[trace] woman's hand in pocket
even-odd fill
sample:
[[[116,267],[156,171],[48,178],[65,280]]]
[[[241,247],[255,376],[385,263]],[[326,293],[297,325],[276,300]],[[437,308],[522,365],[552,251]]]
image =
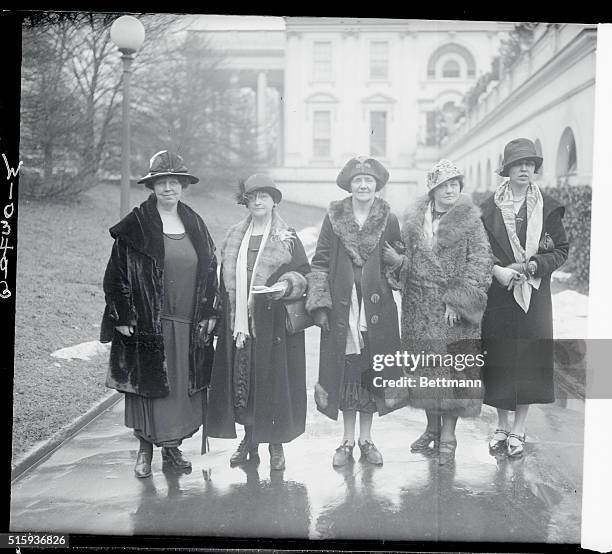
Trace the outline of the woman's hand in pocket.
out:
[[[130,325],[122,325],[120,326],[116,326],[115,329],[120,333],[125,336],[133,336],[135,330],[134,326]]]

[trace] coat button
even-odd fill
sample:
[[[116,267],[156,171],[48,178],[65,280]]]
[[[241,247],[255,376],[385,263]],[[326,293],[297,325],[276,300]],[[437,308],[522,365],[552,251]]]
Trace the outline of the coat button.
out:
[[[379,302],[380,298],[380,295],[376,293],[373,293],[370,298],[371,302],[375,304]]]
[[[370,320],[371,323],[375,325],[379,322],[379,316],[377,315],[373,315]]]
[[[274,339],[276,344],[280,344],[282,341],[281,337],[277,337],[279,336],[275,337],[275,339]]]

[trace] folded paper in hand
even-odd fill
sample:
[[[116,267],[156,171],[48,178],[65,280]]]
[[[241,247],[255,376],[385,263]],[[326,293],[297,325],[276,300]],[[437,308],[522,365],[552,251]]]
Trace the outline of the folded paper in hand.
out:
[[[276,284],[269,286],[258,285],[253,287],[251,292],[254,294],[261,294],[279,292],[285,290],[285,284]]]

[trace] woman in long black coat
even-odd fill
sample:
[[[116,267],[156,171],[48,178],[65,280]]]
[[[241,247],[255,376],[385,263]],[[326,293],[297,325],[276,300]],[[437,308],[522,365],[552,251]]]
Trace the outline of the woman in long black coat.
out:
[[[101,328],[101,342],[112,341],[107,386],[125,393],[125,425],[133,429],[140,443],[135,470],[136,477],[150,476],[153,444],[161,446],[163,460],[180,469],[192,466],[183,456],[178,447],[184,439],[194,434],[202,424],[205,411],[205,389],[208,384],[213,358],[212,332],[219,314],[217,267],[214,244],[201,217],[180,200],[185,187],[198,181],[184,166],[180,156],[162,150],[152,158],[149,174],[139,181],[154,191],[147,200],[109,230],[115,241],[103,281],[106,305]]]
[[[552,198],[541,193],[532,179],[544,160],[537,154],[534,143],[527,139],[516,139],[506,145],[500,175],[507,177],[494,194],[482,204],[482,217],[496,261],[493,270],[494,280],[488,292],[488,300],[482,327],[483,349],[486,353],[484,372],[485,393],[484,402],[498,409],[498,425],[489,445],[493,453],[505,449],[510,456],[522,455],[525,438],[525,422],[530,404],[554,402],[553,363],[553,328],[550,284],[551,274],[567,260],[569,246],[562,220],[565,208]],[[515,411],[513,425],[509,425],[509,411]]]
[[[377,412],[381,415],[390,411],[385,405],[383,388],[376,389],[372,373],[373,357],[397,352],[400,348],[397,309],[386,275],[392,269],[383,263],[382,254],[385,243],[396,244],[400,239],[399,224],[388,203],[374,194],[388,182],[388,171],[377,161],[370,158],[354,158],[348,162],[338,176],[337,184],[352,195],[332,203],[323,222],[312,264],[312,272],[308,277],[309,284],[306,307],[321,328],[319,380],[315,387],[315,398],[318,410],[332,419],[337,419],[339,409],[343,412],[344,433],[341,445],[336,450],[333,460],[333,466],[343,466],[351,459],[355,441],[356,412],[359,412],[360,428],[359,446],[365,459],[372,464],[383,464],[382,456],[372,441],[371,432],[373,414]]]
[[[304,432],[306,411],[305,356],[304,331],[289,335],[286,329],[286,314],[283,301],[298,299],[305,293],[307,284],[305,276],[311,269],[302,244],[294,229],[290,228],[279,215],[276,207],[283,197],[273,180],[263,174],[254,174],[245,181],[239,195],[239,202],[248,208],[249,216],[230,228],[224,240],[221,252],[221,280],[224,315],[220,326],[210,388],[206,432],[211,437],[236,438],[235,422],[245,426],[245,435],[229,462],[236,466],[250,459],[258,460],[258,443],[269,443],[271,469],[282,470],[285,466],[283,446]],[[257,293],[259,288],[273,285],[277,292]]]

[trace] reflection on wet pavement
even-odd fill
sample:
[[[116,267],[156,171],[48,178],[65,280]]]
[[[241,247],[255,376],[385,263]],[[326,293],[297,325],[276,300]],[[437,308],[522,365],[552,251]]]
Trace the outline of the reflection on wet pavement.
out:
[[[486,443],[495,423],[494,410],[485,406],[481,418],[460,420],[457,428],[458,446],[454,464],[439,467],[434,453],[411,454],[409,445],[425,428],[423,413],[407,408],[374,420],[373,437],[385,460],[382,467],[372,466],[357,458],[344,468],[334,469],[330,461],[341,437],[341,422],[332,422],[316,411],[310,390],[306,434],[285,446],[287,469],[283,472],[270,470],[267,446],[260,446],[261,463],[229,468],[229,457],[240,440],[211,439],[211,452],[200,457],[200,434],[184,442],[182,450],[193,463],[191,472],[177,472],[162,464],[159,449],[154,450],[152,478],[138,480],[132,473],[138,444],[123,423],[123,402],[114,406],[46,460],[12,485],[10,531],[50,531],[66,533],[184,535],[285,538],[479,541],[579,542],[582,470],[583,404],[575,399],[558,405],[534,406],[529,414],[525,455],[517,460],[490,456]]]

